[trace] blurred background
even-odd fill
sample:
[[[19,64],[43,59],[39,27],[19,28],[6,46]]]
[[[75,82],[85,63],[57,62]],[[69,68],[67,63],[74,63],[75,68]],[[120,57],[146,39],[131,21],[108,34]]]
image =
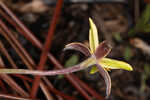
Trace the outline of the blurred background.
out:
[[[63,49],[66,44],[73,42],[81,42],[88,46],[89,24],[88,18],[91,17],[98,28],[99,36],[99,41],[107,40],[113,47],[111,52],[107,57],[127,62],[132,65],[134,70],[130,72],[122,70],[112,70],[109,72],[112,80],[112,89],[110,97],[106,100],[150,100],[150,0],[76,0],[0,0],[0,67],[4,66],[8,68],[33,69],[38,70],[53,70],[71,66],[79,63],[87,58],[83,54],[73,51],[69,51],[63,52]],[[68,75],[62,75],[45,77],[41,77],[41,81],[36,77],[29,75],[6,75],[4,74],[0,75],[0,98],[4,98],[1,100],[105,100],[105,83],[102,77],[97,73],[93,74],[89,74],[89,69]],[[48,57],[45,63],[38,64],[48,54],[41,56],[43,48],[49,49]]]

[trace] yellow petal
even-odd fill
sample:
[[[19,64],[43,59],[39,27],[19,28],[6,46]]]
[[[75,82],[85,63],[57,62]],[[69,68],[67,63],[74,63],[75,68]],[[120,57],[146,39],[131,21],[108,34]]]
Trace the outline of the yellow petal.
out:
[[[127,63],[122,61],[106,58],[102,58],[99,62],[102,67],[112,69],[122,69],[130,71],[134,70],[132,69],[134,68],[130,67],[132,66]]]
[[[94,73],[98,72],[98,70],[97,66],[93,65],[90,71],[90,74],[94,74]],[[106,67],[108,68],[102,66],[103,65],[101,65],[104,69],[108,71],[111,71],[110,68]]]
[[[98,70],[97,66],[94,65],[94,67],[93,65],[90,71],[90,74],[94,74],[94,73],[98,72]]]
[[[93,22],[91,18],[89,18],[90,27],[89,34],[89,41],[91,53],[94,53],[99,44],[98,35],[97,29],[95,24]]]

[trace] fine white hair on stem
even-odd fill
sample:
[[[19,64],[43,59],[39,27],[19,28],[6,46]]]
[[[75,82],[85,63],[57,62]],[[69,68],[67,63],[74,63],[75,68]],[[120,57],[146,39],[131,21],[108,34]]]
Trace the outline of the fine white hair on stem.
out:
[[[62,69],[55,70],[45,71],[32,70],[24,69],[5,69],[1,64],[0,67],[2,67],[0,70],[0,74],[23,74],[34,75],[47,76],[51,76],[63,74],[67,74],[79,71],[84,69],[94,64],[95,63],[90,61],[92,61],[92,57],[90,57],[83,62],[77,65]],[[88,63],[91,62],[91,64]]]
[[[79,71],[85,68],[82,67],[84,66],[79,66],[81,65],[77,66],[79,65],[75,66],[63,69],[58,70],[44,71],[29,70],[27,69],[0,69],[0,73],[3,74],[23,74],[34,75],[47,76],[51,76],[63,74],[67,74]]]

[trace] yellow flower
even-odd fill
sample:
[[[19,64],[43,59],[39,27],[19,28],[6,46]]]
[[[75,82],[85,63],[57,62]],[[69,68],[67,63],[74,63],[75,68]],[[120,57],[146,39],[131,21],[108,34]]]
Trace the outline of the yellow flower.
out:
[[[92,66],[92,68],[90,72],[92,74],[98,71],[100,72],[100,73],[103,77],[105,81],[106,85],[106,96],[107,98],[110,94],[111,88],[111,80],[109,75],[107,71],[113,69],[122,69],[130,71],[134,70],[133,69],[129,64],[125,62],[112,59],[106,57],[109,53],[111,50],[111,46],[107,43],[109,42],[103,41],[103,42],[99,44],[98,35],[97,29],[91,18],[89,18],[90,27],[89,34],[89,42],[90,48],[86,47],[84,44],[80,43],[71,43],[65,46],[64,50],[73,49],[71,50],[76,50],[82,52],[85,56],[90,57],[86,60],[84,61],[79,65],[82,66],[87,67]]]

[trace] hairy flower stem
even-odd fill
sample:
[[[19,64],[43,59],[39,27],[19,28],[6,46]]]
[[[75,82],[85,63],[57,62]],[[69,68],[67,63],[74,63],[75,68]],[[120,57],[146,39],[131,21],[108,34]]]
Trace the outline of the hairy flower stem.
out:
[[[84,69],[88,67],[86,67],[78,65],[74,66],[71,67],[58,70],[46,71],[37,71],[33,70],[21,69],[2,69],[4,68],[0,69],[0,74],[23,74],[34,75],[47,76],[51,76],[63,74],[67,74],[79,71]]]
[[[77,65],[62,69],[57,70],[45,71],[32,70],[24,69],[6,69],[1,65],[0,64],[1,69],[0,70],[0,74],[25,74],[32,75],[47,76],[51,76],[63,74],[67,74],[79,71],[85,69],[90,66],[95,64],[95,60],[94,62],[93,57],[90,57],[83,62]]]

